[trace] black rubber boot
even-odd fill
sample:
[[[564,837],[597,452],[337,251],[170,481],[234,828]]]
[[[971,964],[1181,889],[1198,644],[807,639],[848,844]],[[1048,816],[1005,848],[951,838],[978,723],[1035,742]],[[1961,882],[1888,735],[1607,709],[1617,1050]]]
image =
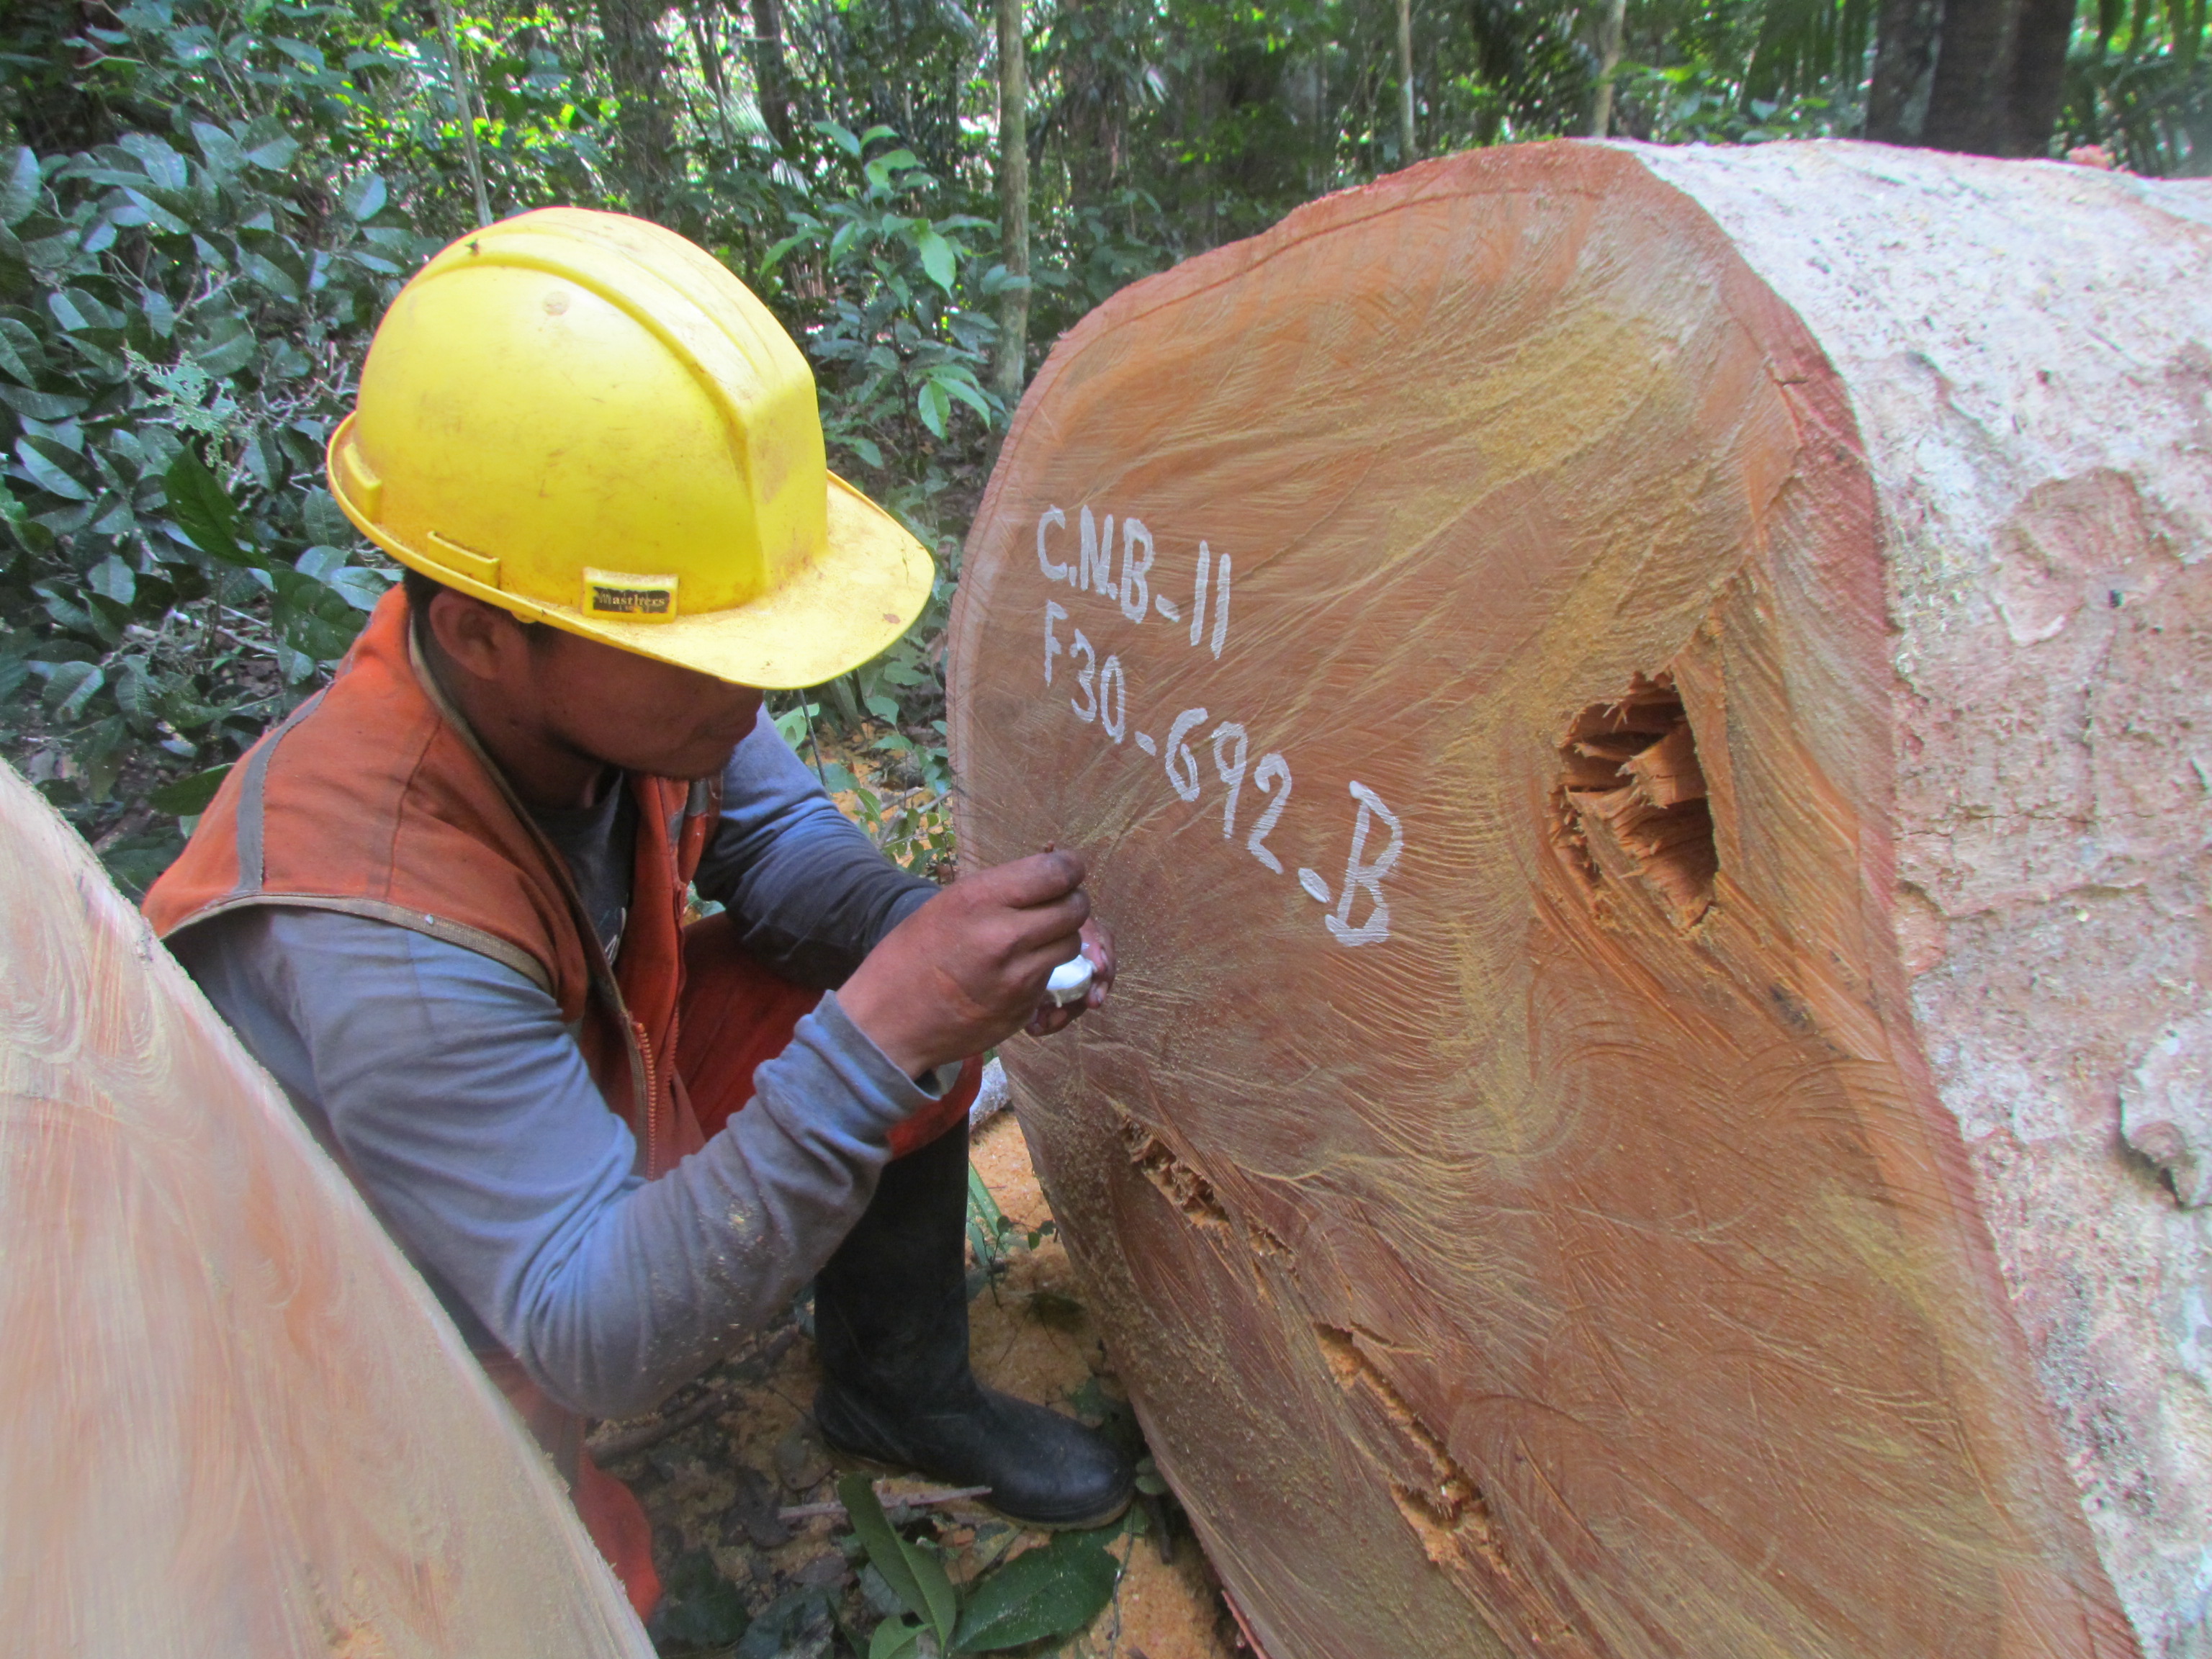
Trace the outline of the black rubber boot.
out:
[[[832,1449],[963,1486],[989,1486],[991,1504],[1011,1519],[1040,1528],[1103,1525],[1122,1513],[1134,1492],[1132,1467],[1103,1437],[1066,1416],[980,1386],[969,1370],[965,1267],[968,1156],[965,1133],[956,1131],[887,1166],[867,1211],[816,1279],[815,1328],[825,1380],[814,1403],[817,1425]]]

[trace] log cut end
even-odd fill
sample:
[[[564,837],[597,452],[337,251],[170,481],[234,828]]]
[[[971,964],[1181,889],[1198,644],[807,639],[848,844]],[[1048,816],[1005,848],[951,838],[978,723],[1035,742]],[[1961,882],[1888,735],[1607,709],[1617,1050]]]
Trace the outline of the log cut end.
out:
[[[14,771],[0,764],[0,1631],[15,1655],[331,1655],[335,1659],[649,1659],[652,1647],[550,1467],[367,1207],[63,820]]]
[[[2205,270],[2203,228],[2139,183],[1839,144],[1688,154],[1565,143],[1454,156],[1335,198],[1119,295],[1062,341],[1025,402],[973,533],[953,638],[963,847],[991,861],[1053,840],[1084,848],[1122,951],[1115,1003],[1063,1040],[1007,1051],[1045,1180],[1161,1459],[1273,1659],[1449,1652],[1537,1655],[2124,1655],[2136,1646],[2106,1577],[2149,1532],[2082,1512],[2103,1455],[2068,1414],[2063,1346],[2035,1310],[2118,1310],[2117,1285],[2086,1240],[2058,1235],[1963,1118],[1947,1033],[1972,1018],[1932,999],[1979,913],[1918,866],[1929,836],[1980,836],[1972,784],[2071,764],[2040,738],[1931,805],[1924,755],[1985,715],[1971,686],[1936,678],[1945,641],[1981,625],[1992,550],[1948,543],[1939,581],[1912,538],[1946,538],[1927,459],[1972,447],[1953,427],[1931,440],[1896,412],[1960,407],[1946,353],[1971,355],[1981,314],[2012,315],[2027,235]],[[2134,1088],[2139,1143],[2183,1148],[2197,1052],[2179,1030]],[[2165,679],[2194,675],[2197,605],[2174,570]],[[2134,833],[2172,850],[2202,826],[2160,782]],[[1900,236],[1943,242],[1944,273],[1910,283],[1889,257]],[[2124,1168],[2076,1191],[2095,1217],[2145,1195]],[[2041,716],[2056,730],[2095,676],[2069,658]],[[1991,415],[1974,477],[1996,511],[2007,443]],[[2034,304],[2092,332],[2116,319],[2052,287]],[[2171,1357],[2139,1320],[2126,1342]]]

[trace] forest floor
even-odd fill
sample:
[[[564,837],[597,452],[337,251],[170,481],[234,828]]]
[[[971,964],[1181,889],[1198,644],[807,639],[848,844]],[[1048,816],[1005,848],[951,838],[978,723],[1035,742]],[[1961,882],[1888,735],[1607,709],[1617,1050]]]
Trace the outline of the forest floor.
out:
[[[768,1659],[816,1659],[869,1650],[865,1633],[891,1608],[841,1512],[796,1517],[778,1511],[835,1505],[838,1462],[822,1447],[807,1413],[819,1376],[812,1345],[801,1333],[803,1310],[668,1401],[653,1419],[603,1427],[593,1437],[607,1468],[636,1490],[652,1519],[669,1599],[653,1628],[661,1653]],[[971,1347],[975,1371],[987,1384],[1054,1406],[1133,1440],[1136,1431],[1110,1359],[1088,1318],[1067,1249],[1048,1227],[1049,1213],[1012,1111],[1001,1111],[976,1133],[974,1165],[1009,1223],[1007,1251],[980,1264],[970,1244]],[[1243,1650],[1216,1579],[1172,1498],[1140,1500],[1109,1548],[1121,1565],[1114,1597],[1081,1633],[1020,1650],[1073,1659],[1234,1659]],[[977,1502],[962,1502],[924,1509],[951,1579],[961,1585],[1044,1539],[1006,1524]],[[880,1488],[894,1522],[906,1516],[896,1495],[928,1491],[927,1482],[900,1480]]]

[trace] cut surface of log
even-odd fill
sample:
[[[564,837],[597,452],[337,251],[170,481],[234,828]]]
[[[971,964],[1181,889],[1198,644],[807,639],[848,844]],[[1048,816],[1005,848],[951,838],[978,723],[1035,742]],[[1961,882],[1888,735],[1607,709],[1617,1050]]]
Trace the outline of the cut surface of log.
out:
[[[0,1646],[19,1655],[134,1655],[144,1659],[649,1659],[651,1646],[547,1465],[376,1221],[70,830],[11,769],[0,765]]]
[[[1084,850],[1121,958],[1113,1002],[1063,1037],[1004,1054],[1045,1183],[1158,1455],[1271,1659],[1411,1655],[2084,1656],[2200,1650],[2208,1520],[2205,1362],[2181,1309],[2205,1307],[2205,1227],[2121,1140],[2121,1073],[2135,1066],[2138,1141],[2186,1148],[2205,973],[2205,806],[2189,761],[2212,720],[2199,584],[2212,519],[2212,198],[2087,171],[1831,143],[1697,152],[1565,142],[1430,162],[1122,292],[1061,341],[1023,404],[971,535],[951,646],[963,854],[989,863],[1054,841]],[[2136,722],[2091,761],[2084,717]]]

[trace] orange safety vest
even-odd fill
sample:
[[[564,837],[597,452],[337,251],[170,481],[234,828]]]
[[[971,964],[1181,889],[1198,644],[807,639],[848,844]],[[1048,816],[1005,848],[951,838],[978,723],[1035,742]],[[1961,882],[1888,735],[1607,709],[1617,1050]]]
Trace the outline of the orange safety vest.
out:
[[[628,775],[639,807],[632,899],[617,967],[606,963],[564,860],[536,826],[414,652],[404,594],[396,588],[382,599],[331,684],[265,736],[228,775],[181,856],[149,889],[143,909],[162,939],[216,915],[258,904],[329,909],[373,918],[475,950],[524,973],[557,1001],[609,1108],[629,1121],[652,1179],[704,1144],[675,1064],[683,973],[683,921],[690,883],[719,809],[719,784]],[[549,1400],[508,1354],[482,1355],[487,1368],[570,1480],[580,1512],[645,1614],[659,1597],[646,1519],[627,1492],[596,1468],[581,1448],[581,1419]]]
[[[719,809],[719,784],[628,776],[639,808],[632,899],[617,967],[608,967],[563,858],[544,836],[412,651],[404,594],[396,588],[381,600],[332,683],[258,742],[226,778],[182,854],[152,885],[142,908],[162,939],[217,915],[258,904],[329,909],[370,917],[474,950],[524,973],[558,1002],[609,1107],[630,1122],[651,1179],[704,1144],[674,1066],[683,969],[682,928],[690,884]]]

